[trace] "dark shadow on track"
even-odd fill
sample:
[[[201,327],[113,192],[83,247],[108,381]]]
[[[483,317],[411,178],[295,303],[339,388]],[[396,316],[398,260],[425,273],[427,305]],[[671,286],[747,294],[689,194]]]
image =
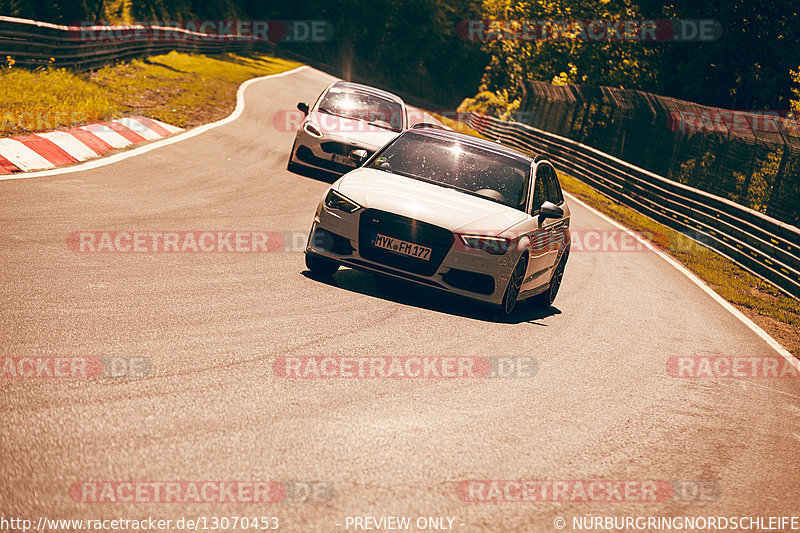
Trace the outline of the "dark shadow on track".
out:
[[[323,170],[319,170],[297,165],[286,168],[292,173],[304,177],[331,184],[338,179],[341,175]]]
[[[508,317],[502,316],[500,310],[473,300],[400,280],[345,268],[340,270],[332,277],[320,277],[307,270],[301,273],[307,278],[353,292],[424,309],[489,322],[515,324],[527,323],[544,326],[548,325],[537,321],[562,313],[556,307],[540,308],[526,302],[519,303],[513,314]]]

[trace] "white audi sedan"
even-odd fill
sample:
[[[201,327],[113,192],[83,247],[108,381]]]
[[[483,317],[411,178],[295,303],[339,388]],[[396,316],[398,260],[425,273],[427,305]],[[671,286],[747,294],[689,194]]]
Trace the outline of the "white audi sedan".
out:
[[[409,129],[365,161],[361,167],[344,175],[331,186],[317,208],[304,255],[310,272],[329,277],[342,265],[439,289],[499,307],[504,314],[511,314],[520,300],[531,299],[538,305],[551,306],[557,294],[570,250],[569,213],[553,165],[540,155],[532,159],[500,144],[428,126]],[[358,164],[365,160],[367,153],[355,149],[349,156]]]
[[[297,106],[306,116],[299,126],[290,155],[287,167],[291,172],[306,168],[342,174],[353,169],[356,165],[348,156],[353,149],[363,149],[370,155],[393,139],[408,126],[407,110],[404,101],[394,94],[369,86],[348,82],[336,82],[324,90],[312,107],[301,101]]]

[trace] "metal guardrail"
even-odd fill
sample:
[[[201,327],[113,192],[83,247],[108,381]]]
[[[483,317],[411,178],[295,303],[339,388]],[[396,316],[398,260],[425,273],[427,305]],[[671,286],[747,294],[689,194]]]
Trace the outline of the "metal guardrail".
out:
[[[726,110],[633,89],[579,85],[555,85],[542,81],[529,81],[517,112],[517,121],[585,144],[659,175],[731,200],[794,226],[800,226],[800,116],[795,116],[788,111],[756,111]]]
[[[11,17],[0,16],[0,62],[8,55],[19,65],[28,67],[45,66],[68,67],[80,70],[91,70],[120,60],[147,55],[156,55],[175,50],[184,52],[215,53],[252,50],[256,47],[272,47],[272,43],[249,36],[207,34],[174,27],[150,25],[146,26],[65,26]]]
[[[472,112],[468,124],[478,132],[512,146],[529,152],[546,154],[562,171],[583,181],[605,195],[688,236],[699,243],[720,253],[750,272],[770,282],[789,295],[800,298],[800,229],[772,218],[728,200],[667,179],[575,141],[523,124],[504,121]]]

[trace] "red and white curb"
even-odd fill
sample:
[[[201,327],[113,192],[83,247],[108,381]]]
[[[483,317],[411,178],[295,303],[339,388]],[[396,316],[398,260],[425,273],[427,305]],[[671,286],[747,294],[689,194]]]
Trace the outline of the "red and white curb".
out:
[[[96,158],[106,152],[134,145],[142,142],[160,139],[184,130],[147,117],[138,116],[123,118],[101,123],[96,123],[69,130],[0,139],[0,174],[4,174],[51,169]]]

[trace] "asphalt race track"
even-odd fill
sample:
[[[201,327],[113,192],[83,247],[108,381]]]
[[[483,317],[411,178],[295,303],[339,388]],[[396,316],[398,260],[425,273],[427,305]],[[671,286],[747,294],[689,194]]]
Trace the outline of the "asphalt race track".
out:
[[[316,205],[329,184],[320,176],[302,176],[285,170],[294,133],[275,129],[272,116],[316,97],[333,78],[310,68],[253,83],[245,92],[246,109],[238,119],[193,137],[107,166],[55,176],[0,182],[0,355],[7,357],[112,357],[146,359],[152,370],[146,379],[0,379],[0,515],[30,518],[176,518],[204,516],[276,516],[282,531],[347,531],[347,516],[454,517],[452,531],[556,531],[553,520],[563,516],[572,532],[572,516],[776,516],[797,514],[800,491],[800,379],[696,379],[671,377],[666,370],[671,357],[706,356],[776,357],[769,345],[666,261],[649,251],[572,253],[555,308],[543,312],[527,307],[507,322],[468,302],[425,290],[378,286],[371,275],[342,268],[330,283],[311,277],[294,245],[273,253],[78,253],[68,247],[68,236],[75,231],[262,231],[307,234]],[[273,372],[275,358],[289,356],[535,357],[536,369],[528,377],[455,379],[286,379]],[[83,481],[146,481],[267,480],[322,483],[332,491],[314,499],[301,494],[277,503],[86,503],[72,499],[70,487]],[[469,502],[459,498],[459,483],[466,480],[652,480],[693,483],[693,489],[664,501]],[[616,228],[589,210],[572,201],[573,229],[606,232]]]

